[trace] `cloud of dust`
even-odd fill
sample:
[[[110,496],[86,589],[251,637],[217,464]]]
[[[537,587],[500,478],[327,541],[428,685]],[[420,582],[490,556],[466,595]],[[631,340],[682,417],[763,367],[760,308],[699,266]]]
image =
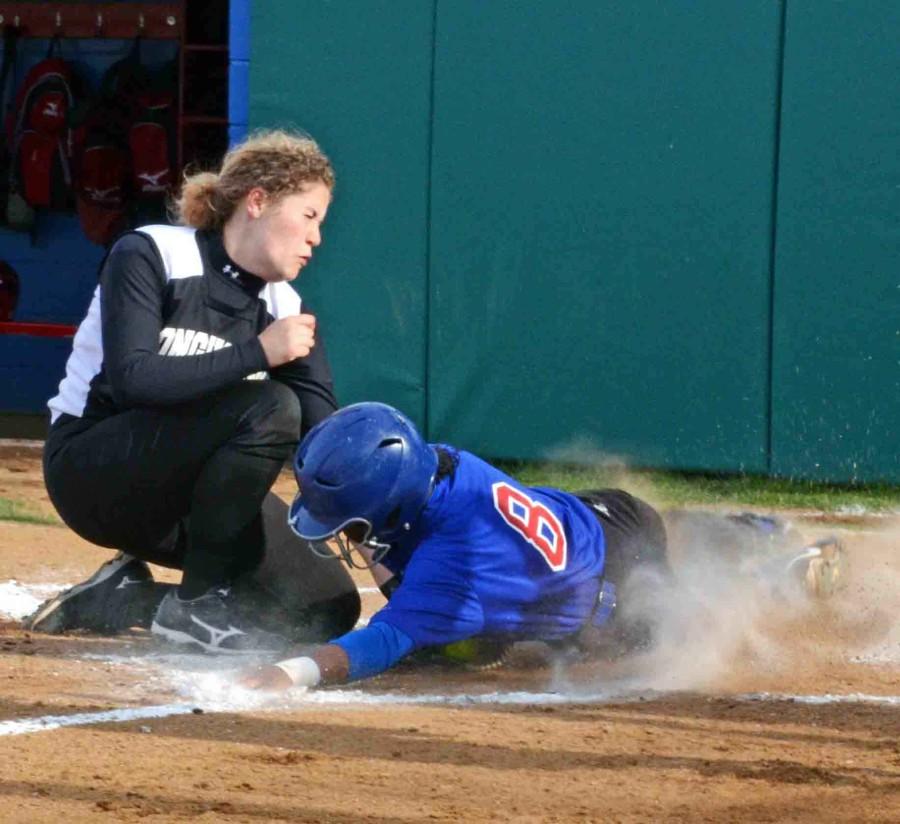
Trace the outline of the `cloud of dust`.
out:
[[[757,676],[762,672],[788,671],[802,662],[833,655],[863,663],[900,664],[900,523],[864,534],[842,533],[849,573],[847,584],[830,599],[820,600],[808,594],[798,573],[787,572],[787,561],[821,534],[809,536],[789,527],[781,539],[768,547],[746,528],[741,529],[712,513],[686,513],[688,520],[669,524],[674,576],[670,582],[638,573],[627,585],[620,601],[624,618],[647,621],[654,627],[653,647],[631,660],[626,676],[630,690],[672,690],[721,688],[737,679]]]
[[[545,451],[543,460],[550,464],[572,464],[587,467],[593,467],[603,471],[625,471],[629,463],[623,455],[601,451],[591,438],[576,438],[555,446]]]
[[[845,645],[853,660],[863,663],[900,665],[900,518],[895,518],[880,529],[861,534],[848,534],[845,539],[850,563],[847,589],[834,601],[833,610],[841,629],[840,640]]]
[[[809,543],[795,530],[786,525],[776,540],[748,525],[731,521],[719,514],[696,512],[672,513],[666,518],[673,575],[669,579],[640,569],[624,586],[619,601],[620,620],[645,622],[652,627],[654,641],[648,650],[630,658],[624,676],[631,690],[680,690],[717,688],[739,675],[785,670],[796,663],[792,633],[784,630],[812,617],[821,607],[805,590],[802,579],[804,564],[789,570],[788,563]],[[884,578],[878,587],[890,586]]]
[[[776,626],[793,622],[814,607],[802,587],[784,571],[790,552],[779,553],[749,527],[730,523],[721,515],[683,513],[684,517],[666,518],[673,577],[664,581],[646,571],[638,572],[620,591],[618,613],[629,620],[652,625],[654,642],[649,650],[632,657],[622,676],[622,688],[628,691],[698,689],[719,685],[737,670],[753,666],[773,669],[784,665],[789,657]],[[622,487],[659,510],[664,510],[650,480],[633,469],[623,457],[601,452],[589,438],[555,447],[545,455],[548,462],[565,462],[595,470],[598,486]],[[782,549],[802,549],[805,541],[795,532],[786,527]],[[553,679],[554,687],[570,691],[578,688],[569,682],[565,666],[560,666]]]
[[[845,587],[824,603],[808,594],[796,575],[786,573],[785,566],[807,543],[824,536],[828,529],[796,528],[787,524],[781,540],[768,545],[748,529],[729,528],[721,514],[699,513],[696,520],[666,521],[674,576],[669,582],[636,577],[619,600],[621,612],[653,625],[655,641],[651,649],[634,657],[629,667],[623,669],[622,687],[631,690],[705,689],[724,686],[744,675],[790,670],[801,659],[810,661],[828,654],[863,663],[900,664],[900,517],[857,534],[850,530],[839,530],[846,549],[850,575]],[[619,486],[663,511],[651,480],[633,468],[625,457],[600,451],[590,438],[565,443],[545,453],[547,462],[565,462],[595,470],[597,486]],[[556,688],[575,690],[562,666],[553,681]]]
[[[755,666],[773,669],[781,667],[784,652],[777,637],[770,632],[776,615],[787,622],[809,606],[804,593],[793,586],[782,589],[776,581],[741,571],[740,566],[722,558],[721,548],[711,544],[702,546],[693,544],[696,553],[687,552],[675,569],[674,580],[670,583],[631,580],[631,598],[622,609],[625,614],[642,618],[653,625],[655,641],[651,649],[636,661],[639,680],[650,689],[671,690],[710,688],[752,661]]]
[[[586,488],[622,488],[658,509],[661,507],[658,494],[649,478],[634,467],[625,455],[599,449],[593,439],[586,437],[568,440],[545,451],[539,464],[545,466],[551,475],[558,470],[561,463],[580,468],[584,473]]]

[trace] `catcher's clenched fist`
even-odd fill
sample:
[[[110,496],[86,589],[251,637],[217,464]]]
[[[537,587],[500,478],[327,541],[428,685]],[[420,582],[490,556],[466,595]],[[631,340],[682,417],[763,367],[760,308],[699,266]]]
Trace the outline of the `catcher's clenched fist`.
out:
[[[268,326],[258,337],[262,346],[269,366],[273,368],[302,357],[306,357],[315,344],[315,336],[316,318],[309,314],[299,314],[278,319]]]

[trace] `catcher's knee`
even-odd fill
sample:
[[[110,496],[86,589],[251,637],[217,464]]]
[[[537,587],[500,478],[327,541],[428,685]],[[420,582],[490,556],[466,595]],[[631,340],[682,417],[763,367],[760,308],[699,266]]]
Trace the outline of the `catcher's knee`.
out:
[[[321,602],[315,603],[304,609],[292,632],[292,640],[298,643],[324,643],[350,632],[358,623],[361,612],[361,599],[356,590],[343,593]]]

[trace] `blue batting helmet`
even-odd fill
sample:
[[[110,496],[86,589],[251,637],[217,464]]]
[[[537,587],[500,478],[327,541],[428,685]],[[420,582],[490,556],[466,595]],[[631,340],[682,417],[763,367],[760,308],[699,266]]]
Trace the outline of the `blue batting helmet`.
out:
[[[289,524],[297,535],[311,541],[320,541],[336,535],[350,525],[361,524],[367,528],[362,542],[379,545],[384,549],[401,535],[417,517],[431,495],[437,468],[437,453],[422,437],[409,419],[397,410],[385,404],[369,402],[348,406],[336,412],[309,431],[299,446],[294,461],[294,470],[300,490],[290,509]],[[349,561],[341,544],[342,555]]]

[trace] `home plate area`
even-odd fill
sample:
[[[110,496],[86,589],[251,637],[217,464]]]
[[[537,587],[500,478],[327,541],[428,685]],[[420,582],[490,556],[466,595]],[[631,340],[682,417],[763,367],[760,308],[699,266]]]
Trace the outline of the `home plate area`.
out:
[[[0,527],[0,739],[2,819],[9,822],[123,820],[400,822],[415,821],[900,821],[900,567],[896,522],[838,529],[853,572],[843,588],[828,599],[789,602],[755,589],[719,593],[698,575],[674,591],[665,643],[638,656],[609,662],[561,659],[535,643],[518,645],[499,668],[479,669],[437,660],[411,662],[376,680],[334,689],[268,695],[237,687],[234,675],[248,663],[184,653],[139,632],[120,638],[26,634],[18,621],[44,598],[94,572],[104,555],[62,527],[5,522]],[[359,572],[366,616],[383,602],[369,579]]]

